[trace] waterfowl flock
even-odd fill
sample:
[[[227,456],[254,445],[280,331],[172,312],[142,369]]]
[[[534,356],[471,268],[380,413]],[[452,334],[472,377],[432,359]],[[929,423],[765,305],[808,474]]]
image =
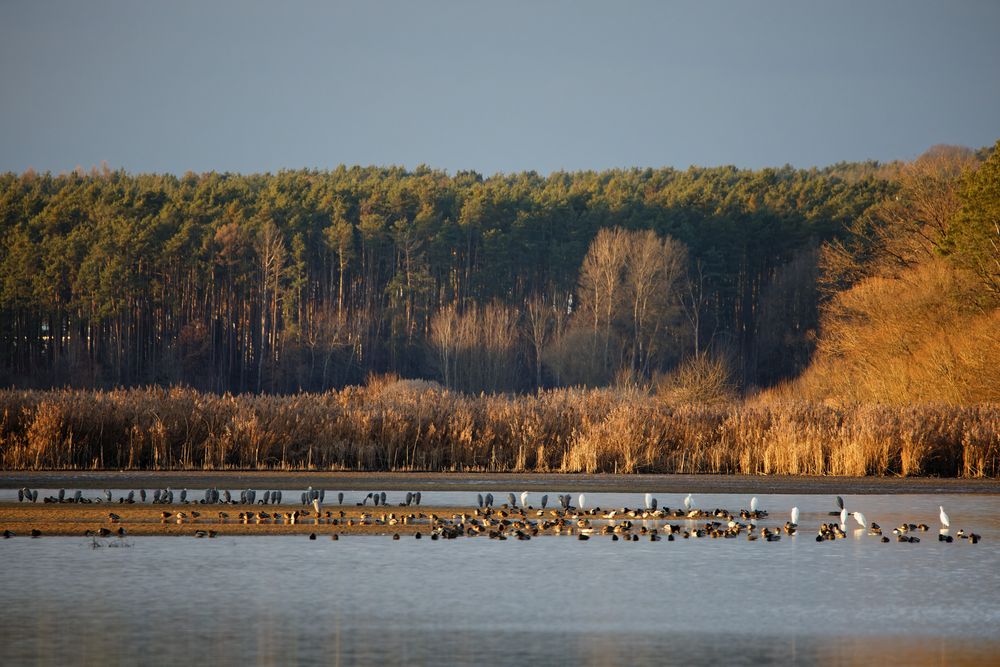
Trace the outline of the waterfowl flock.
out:
[[[281,490],[230,489],[206,488],[197,499],[189,499],[189,490],[165,488],[147,493],[146,489],[123,491],[116,500],[111,491],[93,492],[60,490],[41,498],[45,504],[115,504],[123,508],[105,513],[109,524],[155,522],[155,518],[129,518],[124,505],[165,505],[174,507],[158,512],[159,523],[180,526],[209,523],[233,526],[328,526],[336,533],[381,532],[399,540],[399,529],[420,539],[426,534],[432,540],[482,536],[498,540],[527,540],[540,535],[569,535],[583,541],[602,536],[618,541],[673,541],[677,539],[716,538],[771,542],[800,536],[802,515],[798,507],[792,507],[785,522],[772,522],[768,512],[759,508],[758,497],[750,498],[747,507],[736,510],[700,508],[692,494],[686,494],[675,509],[661,505],[651,493],[644,493],[642,507],[591,508],[584,493],[557,495],[557,506],[549,508],[549,494],[540,494],[536,507],[529,492],[507,493],[505,503],[498,504],[492,493],[477,493],[475,506],[463,511],[432,508],[420,512],[421,492],[407,492],[392,500],[386,491],[374,491],[351,498],[342,491],[329,498],[337,503],[325,506],[327,491],[310,487],[296,496],[297,504],[285,504]],[[880,524],[870,521],[862,511],[848,511],[842,497],[836,496],[836,509],[829,512],[832,519],[816,526],[815,542],[833,541],[847,537],[875,537],[880,542],[916,543],[931,527],[924,523],[903,523],[884,534]],[[939,542],[967,541],[975,545],[983,538],[977,533],[960,530],[951,535],[951,518],[939,505]],[[40,491],[22,487],[17,494],[19,503],[38,503]],[[124,525],[115,531],[102,527],[95,531],[88,528],[84,534],[103,537],[127,535]],[[194,537],[215,537],[218,530],[192,525]],[[206,514],[195,507],[207,505],[233,506]],[[4,538],[14,537],[16,533],[6,528]],[[852,516],[857,528],[847,526]],[[36,528],[33,537],[42,535]]]

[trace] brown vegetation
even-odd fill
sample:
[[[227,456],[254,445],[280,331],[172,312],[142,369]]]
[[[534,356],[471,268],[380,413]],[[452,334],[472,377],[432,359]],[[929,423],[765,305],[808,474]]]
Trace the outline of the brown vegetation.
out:
[[[448,391],[430,382],[384,380],[331,393],[287,396],[218,396],[185,389],[112,391],[0,392],[0,461],[6,469],[88,468],[129,469],[261,469],[618,472],[868,475],[1000,476],[1000,405],[949,406],[945,405],[836,407],[818,403],[790,402],[759,404],[727,402],[710,406],[670,403],[640,390],[553,390],[534,396],[470,396]]]

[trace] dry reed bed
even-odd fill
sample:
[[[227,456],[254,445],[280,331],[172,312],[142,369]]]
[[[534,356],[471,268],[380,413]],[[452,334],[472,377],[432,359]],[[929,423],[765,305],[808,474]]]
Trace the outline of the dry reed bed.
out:
[[[468,396],[419,381],[377,382],[330,393],[277,396],[203,394],[189,389],[144,389],[109,391],[0,391],[0,463],[6,469],[96,468],[114,469],[265,469],[483,471],[501,472],[736,473],[744,474],[1000,476],[1000,404],[834,407],[802,402],[672,406],[639,391],[562,389],[531,396]]]

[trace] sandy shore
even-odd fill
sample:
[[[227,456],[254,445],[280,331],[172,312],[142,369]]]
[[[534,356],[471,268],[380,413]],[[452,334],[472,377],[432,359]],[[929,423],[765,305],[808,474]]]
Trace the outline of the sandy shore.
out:
[[[172,505],[72,504],[34,504],[0,503],[0,533],[7,529],[17,536],[29,536],[33,528],[41,531],[43,536],[83,536],[91,532],[97,534],[102,527],[115,533],[122,527],[128,536],[173,535],[193,536],[196,531],[212,531],[219,535],[283,535],[316,533],[317,537],[335,534],[348,535],[411,535],[419,531],[429,537],[431,514],[449,518],[464,511],[472,514],[473,508],[397,507],[371,507],[341,506],[323,508],[324,515],[329,511],[333,516],[316,521],[315,513],[311,509],[293,525],[284,520],[278,524],[272,518],[257,521],[256,514],[263,511],[269,515],[304,511],[301,505],[265,506],[176,504]],[[241,523],[240,512],[253,512],[255,518],[248,523]],[[108,514],[113,513],[121,518],[112,523]],[[186,514],[182,520],[176,518],[177,513]],[[171,516],[165,519],[160,516],[167,511]],[[229,518],[220,518],[220,512],[227,514]],[[200,513],[199,517],[192,516],[192,512]]]
[[[209,488],[303,489],[308,486],[335,490],[436,491],[508,491],[512,489],[553,492],[561,491],[678,493],[835,494],[966,493],[1000,494],[1000,479],[971,479],[860,477],[753,476],[739,475],[607,475],[512,473],[426,473],[419,472],[381,473],[269,471],[179,471],[163,472],[141,471],[0,471],[0,488],[148,488]]]

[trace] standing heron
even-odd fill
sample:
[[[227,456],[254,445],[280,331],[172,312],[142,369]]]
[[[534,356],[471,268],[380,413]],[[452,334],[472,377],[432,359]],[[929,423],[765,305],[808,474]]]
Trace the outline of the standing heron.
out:
[[[410,506],[412,502],[413,498],[413,493],[411,492],[407,492],[405,499],[405,504],[406,506]]]
[[[58,492],[58,498],[59,502],[63,502],[65,498],[65,489],[61,488],[60,488]]]
[[[421,502],[421,493],[422,492],[419,491],[415,492],[414,497],[415,504],[419,506]]]
[[[343,505],[344,493],[342,492],[338,492],[338,505]]]
[[[313,498],[312,505],[316,513],[315,523],[319,524],[321,509],[321,501],[317,498]]]
[[[793,525],[797,526],[799,521],[799,516],[800,514],[798,506],[791,508],[790,518]]]
[[[484,506],[484,499],[482,494],[478,492],[477,497],[477,505],[481,510]]]
[[[686,510],[689,511],[694,508],[696,503],[693,498],[692,494],[689,493],[685,498],[683,502]]]
[[[509,493],[508,496],[508,502],[511,507],[517,507],[517,503],[515,497],[513,493]]]
[[[147,494],[145,489],[140,489],[140,499],[142,503],[145,503],[147,499]]]
[[[581,493],[578,497],[578,509],[583,510],[585,509],[585,494]]]
[[[104,490],[106,500],[108,503],[112,502],[112,495],[111,491],[106,489],[105,492]]]
[[[548,499],[548,494],[543,494],[540,501],[541,507],[543,509],[545,509],[547,505]]]
[[[840,515],[840,527],[842,531],[846,530],[846,525],[848,513],[846,508],[841,510]]]
[[[863,513],[859,512],[854,512],[854,517],[856,521],[862,529],[868,529],[868,523]]]
[[[268,505],[270,502],[271,497],[271,493],[268,489],[264,492],[263,499],[264,505]]]
[[[23,502],[24,500],[24,488],[22,488],[18,490],[18,502]]]
[[[186,489],[182,489],[180,493],[180,497],[181,503],[187,503],[187,489],[185,488]]]
[[[750,511],[754,513],[757,511],[758,507],[758,498],[755,496],[751,498],[750,505]]]
[[[381,503],[383,506],[386,505],[387,494],[383,490],[380,494]]]
[[[520,494],[520,500],[522,508],[526,508],[528,505],[529,492],[525,491]]]
[[[944,527],[946,529],[950,528],[950,519],[946,512],[944,511],[943,506],[939,506],[939,518],[941,523]]]

